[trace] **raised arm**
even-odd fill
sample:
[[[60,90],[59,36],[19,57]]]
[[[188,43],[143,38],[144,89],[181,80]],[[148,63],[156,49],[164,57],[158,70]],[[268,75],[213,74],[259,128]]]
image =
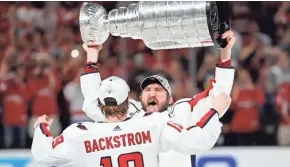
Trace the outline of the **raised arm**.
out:
[[[224,93],[220,93],[220,94],[216,96],[212,95],[212,99],[213,108],[209,109],[205,115],[195,124],[184,129],[181,125],[169,121],[165,126],[162,133],[161,138],[161,150],[166,151],[172,149],[178,152],[189,154],[198,154],[207,151],[213,147],[218,139],[221,132],[222,125],[219,121],[219,114],[223,114],[226,107],[230,104],[231,100],[229,96]]]
[[[231,65],[231,50],[235,43],[236,39],[232,31],[227,31],[222,37],[228,39],[228,44],[225,48],[221,49],[220,55],[221,53],[220,61],[217,65],[215,71],[215,79],[210,80],[210,86],[202,92],[198,94],[191,98],[187,98],[177,101],[173,106],[173,112],[175,117],[175,121],[180,124],[187,126],[191,123],[194,123],[198,121],[209,111],[212,106],[211,102],[212,100],[210,94],[215,94],[216,95],[224,91],[228,95],[230,95],[232,88],[234,80],[235,69]],[[229,104],[223,113],[227,110],[230,105]],[[223,117],[223,114],[220,114],[219,117]]]
[[[98,102],[97,101],[99,92],[99,88],[101,83],[101,78],[99,72],[99,67],[97,63],[100,50],[102,49],[102,45],[96,45],[93,43],[89,43],[88,46],[84,44],[83,47],[87,53],[87,62],[84,69],[84,73],[80,76],[80,80],[81,90],[85,99],[82,108],[88,117],[95,121],[101,121],[105,119],[104,115],[103,115],[98,106]]]
[[[228,43],[226,47],[221,49],[220,52],[220,61],[216,67],[215,74],[215,83],[213,83],[213,90],[211,90],[215,93],[225,92],[229,96],[231,92],[234,79],[234,75],[235,71],[234,66],[233,68],[231,64],[232,54],[231,56],[232,52],[231,51],[236,41],[236,37],[235,37],[233,32],[231,31],[226,31],[222,36],[222,38],[227,39]]]
[[[228,43],[227,46],[220,51],[221,56],[220,61],[215,70],[215,78],[212,82],[212,88],[209,92],[209,95],[212,94],[216,95],[222,92],[224,92],[228,95],[230,95],[233,86],[235,70],[231,65],[231,57],[232,59],[231,51],[236,41],[236,37],[235,37],[233,32],[231,31],[226,31],[222,36],[223,39],[227,39]],[[211,96],[208,96],[204,99],[206,104],[210,107],[212,107],[211,101],[212,101]],[[228,105],[223,113],[229,108],[230,104],[228,104]],[[221,117],[225,114],[220,114],[219,117]],[[204,113],[200,113],[201,116]],[[201,104],[203,103],[202,101]]]

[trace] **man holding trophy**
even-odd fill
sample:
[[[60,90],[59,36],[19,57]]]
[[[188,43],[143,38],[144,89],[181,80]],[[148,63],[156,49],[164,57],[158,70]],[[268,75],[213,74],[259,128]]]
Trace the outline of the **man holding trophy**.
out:
[[[236,40],[232,31],[230,31],[229,20],[228,7],[226,2],[184,2],[169,1],[167,2],[140,2],[137,4],[132,4],[125,8],[114,9],[107,15],[105,9],[98,5],[89,3],[82,6],[80,18],[81,31],[83,40],[87,45],[84,45],[87,55],[87,63],[85,67],[85,74],[81,76],[81,86],[83,94],[85,98],[83,109],[89,117],[95,121],[101,121],[105,119],[97,104],[98,98],[98,86],[101,81],[97,66],[98,54],[103,43],[110,33],[115,36],[128,37],[135,39],[142,39],[149,48],[154,49],[166,49],[196,47],[204,47],[214,45],[220,49],[221,53],[220,61],[216,67],[215,75],[215,79],[211,81],[211,86],[203,92],[191,98],[179,99],[174,105],[171,95],[170,85],[166,79],[157,75],[149,76],[142,81],[140,86],[142,90],[140,101],[129,99],[129,108],[128,115],[131,116],[144,112],[160,112],[168,114],[177,122],[185,127],[194,122],[198,122],[206,113],[211,106],[211,99],[210,94],[224,92],[228,95],[230,95],[234,79],[234,69],[231,65],[231,50]],[[160,166],[179,166],[182,164],[186,167],[195,166],[195,155],[190,156],[170,151],[164,153],[160,153]],[[188,103],[191,105],[190,109],[186,108]],[[205,146],[204,151],[209,150]]]
[[[231,50],[236,40],[232,31],[230,31],[228,7],[226,2],[187,2],[165,1],[161,2],[140,2],[137,4],[132,4],[125,8],[114,9],[107,15],[105,9],[95,4],[87,4],[82,6],[80,19],[81,31],[84,43],[90,42],[87,49],[87,62],[86,69],[90,74],[80,76],[82,89],[85,99],[83,109],[90,118],[94,120],[104,120],[104,115],[99,110],[97,105],[98,91],[97,85],[102,81],[98,73],[90,73],[98,69],[89,68],[91,64],[96,63],[98,52],[99,52],[97,44],[102,44],[110,33],[115,36],[128,37],[135,39],[142,39],[149,48],[154,49],[168,49],[179,48],[215,46],[221,49],[221,60],[216,68],[215,75],[215,79],[210,87],[203,92],[191,98],[180,99],[174,104],[172,104],[171,90],[167,80],[161,76],[155,75],[145,78],[141,84],[142,93],[140,97],[141,102],[129,99],[129,115],[134,115],[143,111],[143,109],[148,112],[159,112],[170,113],[182,125],[187,126],[187,123],[197,122],[206,112],[211,105],[209,93],[217,93],[223,91],[229,95],[231,91],[234,79],[234,68],[231,67]],[[195,156],[188,156],[172,152],[160,154],[160,165],[165,164],[176,166],[183,164],[187,167],[195,165]],[[190,103],[191,107],[190,111],[185,107],[186,103]]]
[[[85,49],[87,53],[87,63],[85,67],[85,75],[81,75],[81,85],[83,94],[85,98],[83,109],[88,116],[95,121],[102,121],[106,120],[105,116],[99,107],[100,97],[100,86],[102,82],[98,70],[100,68],[97,63],[98,59],[98,54],[101,48],[101,44],[105,42],[110,32],[113,36],[129,37],[136,39],[142,39],[149,48],[154,49],[171,49],[178,48],[215,46],[221,49],[221,60],[216,68],[215,79],[211,81],[211,86],[201,93],[196,95],[191,98],[182,99],[173,104],[170,86],[167,80],[161,76],[155,75],[145,78],[141,85],[142,93],[140,98],[141,102],[136,101],[129,99],[128,117],[137,117],[147,115],[146,112],[160,112],[166,119],[170,119],[184,127],[196,124],[197,126],[191,127],[206,131],[199,126],[206,126],[215,116],[215,112],[209,112],[213,106],[213,101],[214,97],[219,97],[224,94],[225,98],[229,97],[234,79],[234,68],[231,67],[231,50],[236,40],[229,26],[229,17],[227,11],[227,3],[221,2],[185,2],[179,1],[157,2],[150,2],[148,1],[130,5],[126,8],[113,9],[108,15],[103,8],[93,3],[84,3],[81,9],[80,18],[80,27]],[[191,155],[181,154],[173,151],[169,151],[159,154],[159,166],[174,166],[195,167],[195,155]],[[199,145],[199,150],[206,151],[212,147],[208,143],[216,142],[217,135],[202,139],[207,142],[200,141]],[[50,122],[42,117],[35,123],[48,123],[40,125],[42,132],[47,132]],[[53,141],[55,148],[66,140],[60,136]],[[223,103],[227,104],[220,113],[217,118],[222,117],[231,103]],[[86,126],[79,124],[77,127],[82,130],[87,130]],[[218,136],[221,128],[212,129]],[[136,167],[144,167],[139,164],[133,163],[132,165]],[[128,159],[124,167],[131,166]],[[102,162],[99,164],[103,167],[107,167]],[[108,167],[113,167],[112,164],[107,163]],[[111,134],[118,133],[113,130]],[[65,165],[70,166],[71,162]],[[42,157],[45,161],[51,158],[46,159]],[[63,162],[59,160],[56,162]]]

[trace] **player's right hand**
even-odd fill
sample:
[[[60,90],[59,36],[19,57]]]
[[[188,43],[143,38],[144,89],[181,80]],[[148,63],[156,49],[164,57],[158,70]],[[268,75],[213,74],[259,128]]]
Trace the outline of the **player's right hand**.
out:
[[[236,42],[236,38],[233,31],[229,30],[230,31],[226,31],[223,35],[222,33],[222,39],[226,39],[228,43],[226,47],[221,49],[220,52],[221,50],[221,58],[220,58],[222,62],[224,62],[231,59],[231,51],[233,47]]]
[[[216,110],[217,111],[219,115],[223,115],[226,110],[229,106],[231,102],[231,97],[224,92],[222,92],[216,95],[212,94],[211,93],[212,104],[212,108]]]
[[[41,123],[47,123],[50,127],[52,125],[53,121],[53,119],[49,119],[47,115],[43,115],[39,117],[34,124],[34,129]]]
[[[236,41],[236,38],[233,31],[229,30],[230,31],[226,31],[226,32],[222,34],[222,39],[226,39],[228,43],[226,47],[223,49],[232,49]]]

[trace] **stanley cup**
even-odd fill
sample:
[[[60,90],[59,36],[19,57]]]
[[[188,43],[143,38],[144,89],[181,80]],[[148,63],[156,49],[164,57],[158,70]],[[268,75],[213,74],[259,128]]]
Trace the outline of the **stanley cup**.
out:
[[[179,1],[142,1],[136,4],[132,4],[127,7],[122,7],[111,10],[108,14],[103,7],[95,3],[83,3],[80,13],[80,28],[83,41],[86,43],[90,41],[94,41],[98,44],[101,44],[105,42],[110,34],[114,36],[127,37],[134,39],[142,39],[146,45],[148,47],[154,50],[164,49],[187,48],[214,46],[218,48],[224,48],[227,44],[226,40],[222,39],[221,36],[225,31],[230,30],[230,17],[228,3],[226,2]]]

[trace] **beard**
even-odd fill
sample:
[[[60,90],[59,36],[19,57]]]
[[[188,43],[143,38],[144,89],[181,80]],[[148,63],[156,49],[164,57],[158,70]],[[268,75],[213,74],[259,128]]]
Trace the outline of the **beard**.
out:
[[[151,105],[142,101],[141,100],[142,108],[147,112],[162,112],[166,110],[168,108],[169,104],[169,99],[165,99],[167,100],[162,104],[158,105],[158,103],[157,103],[154,105],[151,104]],[[153,111],[149,111],[149,107],[154,107],[158,108],[157,110]]]

